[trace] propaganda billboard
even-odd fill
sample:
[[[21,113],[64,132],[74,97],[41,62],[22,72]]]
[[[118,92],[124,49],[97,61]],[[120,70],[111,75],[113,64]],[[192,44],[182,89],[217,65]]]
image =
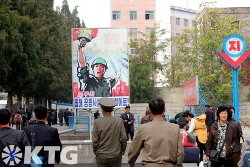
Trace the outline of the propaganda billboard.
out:
[[[198,76],[195,76],[195,77],[188,81],[183,84],[184,98],[184,104],[187,105],[199,105],[199,89],[198,80]]]
[[[88,28],[72,28],[72,76],[73,98],[73,108],[95,108],[99,107],[99,99],[102,97],[108,97],[112,98],[117,102],[117,106],[121,107],[129,104],[129,63],[127,49],[127,29],[110,29]]]

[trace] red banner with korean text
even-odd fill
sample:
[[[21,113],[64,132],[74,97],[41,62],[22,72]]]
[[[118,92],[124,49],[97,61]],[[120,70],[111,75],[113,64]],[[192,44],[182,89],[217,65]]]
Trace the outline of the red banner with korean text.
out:
[[[195,77],[188,81],[183,84],[184,100],[185,105],[199,105],[199,89],[198,76],[195,76]]]

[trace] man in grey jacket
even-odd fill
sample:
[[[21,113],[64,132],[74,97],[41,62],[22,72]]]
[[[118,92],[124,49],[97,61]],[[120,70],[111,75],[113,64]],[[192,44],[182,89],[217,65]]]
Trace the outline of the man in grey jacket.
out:
[[[0,154],[3,158],[0,158],[0,166],[2,167],[9,166],[18,167],[22,167],[24,166],[23,155],[24,157],[25,146],[30,146],[30,144],[26,135],[24,131],[19,130],[15,130],[9,127],[9,125],[11,118],[11,113],[6,109],[0,109]]]
[[[120,118],[116,118],[111,115],[111,113],[116,105],[115,101],[111,98],[101,98],[99,102],[100,104],[102,113],[104,117],[95,120],[94,123],[92,135],[93,150],[96,155],[96,159],[97,167],[121,167],[122,156],[125,152],[127,144],[127,139],[124,126],[123,127],[123,122]]]
[[[154,98],[149,103],[149,108],[152,114],[153,121],[142,125],[138,128],[138,131],[136,136],[132,142],[128,154],[128,162],[130,167],[134,167],[137,158],[141,151],[142,159],[142,165],[145,167],[182,167],[182,163],[184,158],[184,152],[183,148],[182,141],[179,136],[180,134],[179,130],[179,126],[165,121],[163,117],[165,110],[165,102],[159,98]]]

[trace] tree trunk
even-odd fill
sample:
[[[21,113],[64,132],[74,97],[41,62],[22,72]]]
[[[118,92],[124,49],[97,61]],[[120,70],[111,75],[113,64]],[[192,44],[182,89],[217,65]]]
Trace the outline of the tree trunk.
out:
[[[51,100],[48,100],[48,109],[51,109],[52,108],[52,104]]]
[[[27,96],[25,98],[25,107],[26,109],[30,109],[30,105],[29,102],[30,98],[31,97]]]
[[[19,111],[22,106],[22,96],[21,95],[17,95],[17,111],[18,109]]]
[[[13,112],[13,94],[10,90],[10,92],[8,92],[7,102],[7,106],[6,106],[9,111],[12,112]]]

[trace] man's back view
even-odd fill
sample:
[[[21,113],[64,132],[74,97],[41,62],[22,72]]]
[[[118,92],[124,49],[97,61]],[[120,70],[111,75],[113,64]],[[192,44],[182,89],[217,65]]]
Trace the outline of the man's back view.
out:
[[[9,127],[10,117],[11,119],[11,113],[6,109],[0,109],[0,154],[1,158],[0,161],[0,166],[3,167],[9,166],[9,165],[13,167],[23,167],[24,165],[23,159],[21,155],[21,154],[24,155],[25,146],[30,146],[30,144],[26,135],[23,131],[17,130],[15,130]]]
[[[35,108],[36,122],[37,120],[36,124],[27,126],[23,129],[27,135],[32,147],[39,146],[59,146],[60,148],[62,147],[61,143],[57,129],[49,126],[45,124],[47,120],[47,108],[43,106],[39,106]],[[54,167],[54,164],[49,164],[48,159],[49,161],[49,156],[48,151],[45,151],[42,149],[37,156],[42,157],[43,166],[50,167]],[[60,151],[56,151],[53,163],[55,162],[58,163],[60,162]],[[33,143],[32,141],[33,139]]]
[[[165,110],[165,102],[161,99],[157,98],[149,101],[149,107],[152,113],[153,121],[143,125],[138,128],[138,132],[136,136],[132,142],[128,155],[128,162],[131,167],[133,167],[137,158],[141,150],[142,158],[142,165],[146,167],[176,167],[181,167],[183,162],[184,154],[182,142],[179,136],[179,126],[174,124],[169,123],[164,120],[162,115],[164,114]]]
[[[93,146],[93,151],[96,155],[96,159],[97,167],[120,167],[121,165],[122,156],[125,152],[127,144],[127,140],[124,127],[123,125],[123,121],[120,119],[112,117],[111,114],[115,105],[115,102],[110,98],[101,98],[100,101],[101,109],[104,117],[95,120],[92,134],[93,134],[92,140]]]

